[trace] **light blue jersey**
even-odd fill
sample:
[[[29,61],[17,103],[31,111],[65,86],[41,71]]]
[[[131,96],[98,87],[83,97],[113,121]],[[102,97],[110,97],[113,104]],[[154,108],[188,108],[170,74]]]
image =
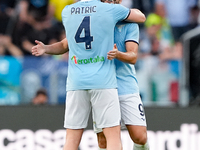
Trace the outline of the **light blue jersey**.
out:
[[[107,59],[107,52],[113,49],[114,39],[114,29],[115,25],[118,21],[126,19],[128,17],[130,10],[118,4],[108,4],[95,0],[90,1],[80,1],[71,5],[65,7],[62,12],[63,25],[64,25],[68,42],[69,50],[69,62],[67,84],[67,91],[73,90],[86,89],[102,89],[115,88],[117,87],[116,74],[114,62]]]
[[[138,84],[136,77],[136,74],[134,65],[133,65],[126,63],[123,62],[116,59],[115,58],[116,72],[117,76],[118,92],[119,95],[123,95],[130,94],[139,93],[139,89]],[[139,28],[137,24],[133,23],[124,23],[120,25],[116,25],[114,32],[114,39],[116,44],[119,51],[126,52],[125,43],[125,42],[132,41],[138,43],[139,39]]]

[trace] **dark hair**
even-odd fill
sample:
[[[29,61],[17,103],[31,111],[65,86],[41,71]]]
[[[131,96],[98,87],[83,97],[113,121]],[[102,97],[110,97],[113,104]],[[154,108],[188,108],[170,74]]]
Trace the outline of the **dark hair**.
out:
[[[36,92],[36,96],[37,96],[41,94],[47,96],[47,93],[46,89],[42,88],[40,89]]]

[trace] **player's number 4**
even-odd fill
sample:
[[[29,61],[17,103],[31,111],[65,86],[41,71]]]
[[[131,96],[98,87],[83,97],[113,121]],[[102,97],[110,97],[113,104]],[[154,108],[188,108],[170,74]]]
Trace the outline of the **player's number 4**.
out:
[[[75,36],[75,41],[78,43],[85,43],[85,48],[87,49],[91,49],[91,43],[93,40],[93,36],[91,36],[90,31],[90,16],[85,16],[87,17],[84,17],[81,23],[82,24],[80,24]],[[84,36],[81,36],[81,34],[84,30]]]

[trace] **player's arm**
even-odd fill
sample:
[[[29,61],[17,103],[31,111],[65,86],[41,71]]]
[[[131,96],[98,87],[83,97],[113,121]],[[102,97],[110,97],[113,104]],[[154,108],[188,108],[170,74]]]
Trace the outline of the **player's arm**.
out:
[[[125,20],[128,21],[138,23],[144,23],[146,19],[145,15],[138,9],[130,9],[130,12],[128,16]],[[116,4],[121,4],[122,0],[108,0],[113,2],[109,2],[111,3],[114,2]]]
[[[145,15],[138,9],[130,9],[130,13],[126,19],[126,21],[140,23],[144,23],[146,19]]]
[[[139,33],[139,26],[137,24],[133,23],[125,25],[127,28],[125,37],[125,41],[124,41],[126,52],[118,51],[117,47],[115,44],[112,51],[108,52],[108,59],[112,59],[115,58],[126,63],[135,64],[137,60],[138,50]]]
[[[138,43],[131,41],[129,41],[125,43],[126,47],[126,52],[122,52],[118,50],[116,44],[114,45],[113,50],[109,51],[107,57],[110,61],[111,60],[115,58],[126,63],[135,64],[137,60],[138,48]]]
[[[37,45],[33,46],[32,49],[32,55],[39,56],[43,55],[44,53],[52,55],[58,55],[63,54],[69,51],[68,46],[68,42],[66,38],[62,40],[62,41],[54,43],[55,44],[47,45],[44,44],[40,41],[35,40],[37,41],[35,41]]]
[[[131,41],[130,42],[126,42],[126,52],[124,52],[118,51],[116,58],[121,61],[125,62],[126,63],[135,64],[137,60],[138,48],[138,43]]]

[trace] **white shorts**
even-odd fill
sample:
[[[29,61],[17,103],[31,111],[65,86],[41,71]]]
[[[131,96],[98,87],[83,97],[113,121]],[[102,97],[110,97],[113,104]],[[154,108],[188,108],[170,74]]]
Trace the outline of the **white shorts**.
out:
[[[94,118],[95,116],[95,126],[98,128],[102,128],[111,127],[115,126],[120,125],[121,114],[120,113],[119,99],[118,98],[117,89],[104,89],[98,90],[85,90],[69,91],[67,92],[66,103],[65,113],[64,126],[65,128],[76,129],[86,128],[88,123],[88,119],[90,114],[91,109],[92,109]]]
[[[146,126],[146,122],[145,113],[143,108],[143,104],[139,95],[139,93],[134,93],[136,94],[132,94],[119,96],[120,105],[121,113],[121,125],[123,129],[125,125],[131,125]],[[94,130],[94,132],[97,133],[102,132],[102,129],[96,128],[93,124]]]

